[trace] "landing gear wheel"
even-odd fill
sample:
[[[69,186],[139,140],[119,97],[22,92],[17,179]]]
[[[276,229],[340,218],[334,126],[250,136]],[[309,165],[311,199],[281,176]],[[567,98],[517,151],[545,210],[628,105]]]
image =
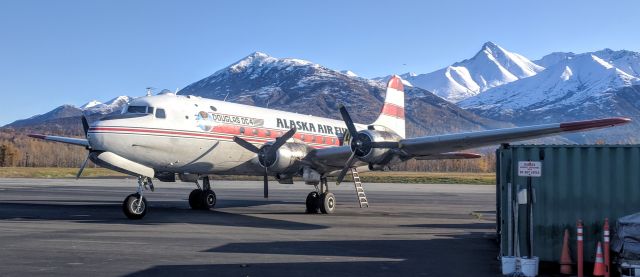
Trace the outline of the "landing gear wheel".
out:
[[[202,195],[203,195],[203,191],[200,189],[195,189],[190,193],[189,198],[189,204],[192,209],[197,210],[202,209],[202,207],[201,205],[203,201],[201,201]]]
[[[329,192],[322,194],[320,198],[320,211],[324,214],[329,214],[334,213],[335,209],[336,202],[334,194],[330,192]]]
[[[214,207],[216,203],[217,200],[216,195],[213,190],[207,190],[202,193],[201,203],[202,207],[202,209],[208,210]]]
[[[318,213],[319,207],[319,202],[320,196],[318,192],[314,191],[309,193],[306,199],[306,210],[305,212],[309,214],[313,214]]]
[[[122,206],[124,214],[130,219],[142,219],[146,215],[148,208],[147,202],[146,198],[142,197],[137,193],[128,196],[125,199]]]
[[[204,191],[200,189],[194,189],[189,196],[189,204],[192,209],[197,210],[207,210],[214,207],[217,201],[216,194],[211,190]]]

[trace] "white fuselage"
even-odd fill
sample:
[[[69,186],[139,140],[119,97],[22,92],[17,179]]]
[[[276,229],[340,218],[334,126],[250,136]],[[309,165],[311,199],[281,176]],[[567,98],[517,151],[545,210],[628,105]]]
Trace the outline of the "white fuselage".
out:
[[[121,115],[107,117],[93,124],[89,130],[88,137],[93,150],[111,152],[127,159],[154,169],[158,172],[208,174],[230,174],[261,175],[263,171],[255,161],[256,155],[240,146],[232,140],[235,135],[259,146],[273,141],[291,128],[297,128],[294,141],[303,142],[313,148],[322,148],[339,146],[339,137],[347,130],[343,121],[324,118],[190,96],[179,96],[171,94],[165,94],[138,98],[130,102]],[[357,129],[365,129],[366,125],[357,125]]]

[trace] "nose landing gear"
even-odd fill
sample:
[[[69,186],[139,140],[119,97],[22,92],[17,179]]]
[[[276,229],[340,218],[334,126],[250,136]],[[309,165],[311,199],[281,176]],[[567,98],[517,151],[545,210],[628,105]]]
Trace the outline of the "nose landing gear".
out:
[[[153,191],[153,184],[150,178],[146,177],[138,177],[138,185],[137,192],[126,197],[123,202],[122,206],[123,212],[127,218],[132,219],[142,219],[146,214],[148,210],[148,206],[146,198],[143,195],[144,190],[149,186]]]

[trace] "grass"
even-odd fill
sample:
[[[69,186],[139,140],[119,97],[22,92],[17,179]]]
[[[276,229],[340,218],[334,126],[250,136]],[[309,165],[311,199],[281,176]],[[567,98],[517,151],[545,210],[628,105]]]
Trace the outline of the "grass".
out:
[[[37,167],[0,167],[0,178],[75,178],[79,168],[59,168]],[[83,172],[82,177],[96,178],[97,177],[126,177],[126,175],[104,168],[86,168]]]
[[[495,184],[495,173],[470,173],[448,172],[399,172],[389,171],[383,172],[378,171],[374,172],[365,172],[360,174],[364,182],[371,183],[413,183],[436,184],[471,184],[490,185]],[[0,178],[74,178],[79,168],[42,168],[20,167],[0,167]],[[128,176],[117,172],[102,168],[86,168],[83,173],[82,178],[127,177]],[[256,176],[215,176],[214,179],[219,180],[262,180],[262,177]],[[346,176],[345,181],[351,181],[350,175]]]

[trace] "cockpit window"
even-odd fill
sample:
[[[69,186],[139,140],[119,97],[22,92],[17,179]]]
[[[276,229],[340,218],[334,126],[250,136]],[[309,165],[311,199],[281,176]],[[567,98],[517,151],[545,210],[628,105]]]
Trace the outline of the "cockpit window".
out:
[[[154,107],[142,106],[128,106],[126,113],[130,113],[147,114],[153,114],[154,112]]]
[[[127,113],[147,113],[147,107],[145,106],[129,106],[127,110]]]
[[[155,116],[157,118],[162,118],[162,119],[166,118],[165,110],[161,108],[157,108],[159,109],[156,109]]]

